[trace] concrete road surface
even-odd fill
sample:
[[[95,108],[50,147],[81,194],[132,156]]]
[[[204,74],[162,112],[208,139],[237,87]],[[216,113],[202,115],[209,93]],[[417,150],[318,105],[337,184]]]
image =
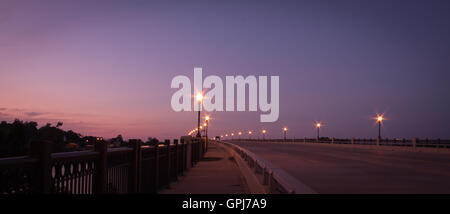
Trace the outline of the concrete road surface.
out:
[[[349,145],[309,144],[299,143],[292,144],[245,142],[232,142],[247,149],[278,166],[319,193],[435,193],[450,193],[450,153],[399,151],[378,150],[371,148],[356,148]]]

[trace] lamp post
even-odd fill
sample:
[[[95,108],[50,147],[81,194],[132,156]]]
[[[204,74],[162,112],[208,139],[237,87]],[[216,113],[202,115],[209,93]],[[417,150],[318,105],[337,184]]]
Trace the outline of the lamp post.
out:
[[[382,115],[377,115],[377,116],[376,120],[377,118],[378,128],[378,138],[381,139],[381,127],[383,119],[384,119]]]
[[[287,127],[285,127],[283,128],[284,136],[284,140],[286,140]]]
[[[234,133],[231,133],[231,138],[234,139]]]
[[[248,131],[249,139],[251,139],[252,131]]]
[[[203,123],[203,131],[205,135],[206,139],[207,137],[207,123],[205,123],[207,122]]]
[[[266,130],[264,128],[262,131],[263,136],[263,140],[265,140],[265,138]]]
[[[203,96],[200,92],[198,95],[197,93],[196,99],[198,103],[199,108],[198,109],[198,130],[196,138],[197,137],[201,137],[200,128],[200,120],[201,108],[203,97]]]
[[[205,123],[206,131],[205,132],[207,133],[205,133],[207,140],[208,138],[208,131],[209,121],[210,117],[209,116],[205,116]]]
[[[318,142],[320,138],[319,134],[320,134],[321,123],[316,123],[317,133],[317,140]]]
[[[238,132],[239,138],[240,140],[241,138],[242,132],[240,131]]]

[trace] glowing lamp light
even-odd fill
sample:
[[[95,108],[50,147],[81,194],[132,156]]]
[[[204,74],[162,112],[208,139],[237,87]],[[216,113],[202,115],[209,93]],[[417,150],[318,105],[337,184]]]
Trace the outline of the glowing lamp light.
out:
[[[205,119],[207,121],[209,121],[210,117],[208,116],[206,116]]]
[[[248,134],[251,135],[252,133],[252,131],[249,131]]]
[[[242,135],[242,132],[238,132],[238,135]]]
[[[200,102],[203,100],[203,95],[200,93],[196,95],[196,100]]]
[[[382,122],[383,121],[383,117],[382,116],[378,116],[377,119],[378,122]]]
[[[316,123],[316,127],[319,128],[321,127],[321,123]]]
[[[287,131],[287,128],[285,127],[284,126],[283,131]]]
[[[266,132],[266,130],[262,130],[262,133],[265,134]]]

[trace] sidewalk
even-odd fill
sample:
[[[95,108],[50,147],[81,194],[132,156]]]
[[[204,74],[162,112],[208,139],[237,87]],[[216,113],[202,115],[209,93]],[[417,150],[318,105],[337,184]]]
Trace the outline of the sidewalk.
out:
[[[170,189],[165,189],[159,192],[161,194],[243,194],[248,193],[248,189],[235,161],[228,152],[214,143],[210,143],[208,150],[204,158],[182,177],[179,178],[179,181],[170,185]]]

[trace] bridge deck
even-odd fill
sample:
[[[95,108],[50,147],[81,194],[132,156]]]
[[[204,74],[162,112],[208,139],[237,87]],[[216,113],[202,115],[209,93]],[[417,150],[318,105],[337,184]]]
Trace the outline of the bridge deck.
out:
[[[362,146],[354,147],[345,145],[311,144],[297,143],[293,144],[277,143],[262,143],[254,142],[242,143],[232,142],[248,149],[261,157],[283,169],[319,193],[450,193],[450,153],[424,152],[380,150]]]

